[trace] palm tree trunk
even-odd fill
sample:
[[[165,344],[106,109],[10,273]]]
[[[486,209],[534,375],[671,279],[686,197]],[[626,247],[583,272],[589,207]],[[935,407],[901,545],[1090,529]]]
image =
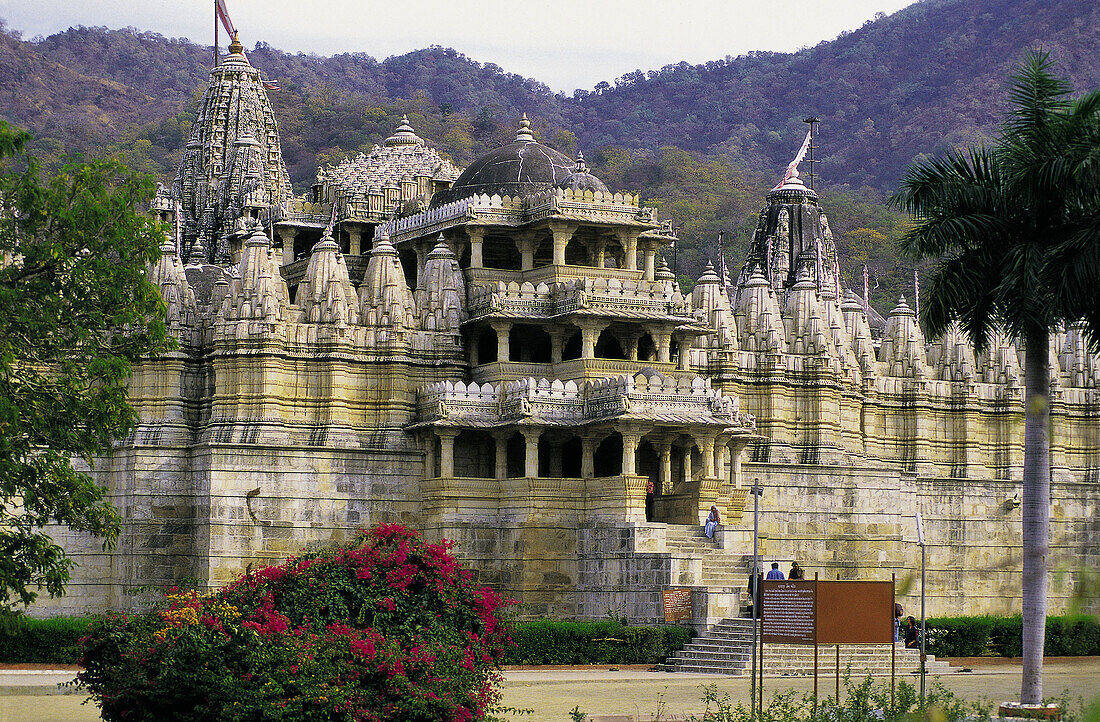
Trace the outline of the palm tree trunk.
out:
[[[1027,334],[1025,355],[1025,403],[1024,456],[1022,488],[1023,560],[1022,588],[1023,606],[1022,635],[1023,649],[1021,695],[1022,704],[1039,704],[1042,699],[1042,673],[1047,604],[1047,559],[1049,543],[1050,468],[1049,451],[1049,339],[1047,329]]]

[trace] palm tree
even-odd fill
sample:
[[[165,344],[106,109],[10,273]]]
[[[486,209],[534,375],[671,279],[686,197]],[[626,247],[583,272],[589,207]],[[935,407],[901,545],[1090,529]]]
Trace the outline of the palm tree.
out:
[[[1086,319],[1093,344],[1100,340],[1100,308],[1095,290],[1100,282],[1100,203],[1100,92],[1096,91],[1071,102],[1069,83],[1053,75],[1048,52],[1030,51],[1011,80],[1011,108],[998,139],[992,146],[957,150],[942,158],[918,161],[908,171],[891,203],[915,216],[915,224],[902,241],[904,249],[916,258],[938,258],[928,295],[921,303],[921,322],[930,338],[957,322],[979,352],[985,349],[995,328],[1021,340],[1025,355],[1025,422],[1022,490],[1023,538],[1023,669],[1021,703],[1040,704],[1047,596],[1050,484],[1049,444],[1050,332],[1063,322]]]

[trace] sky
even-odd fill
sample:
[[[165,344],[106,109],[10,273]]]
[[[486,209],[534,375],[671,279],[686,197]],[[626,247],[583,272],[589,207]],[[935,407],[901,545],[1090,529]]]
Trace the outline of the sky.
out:
[[[479,62],[497,64],[506,71],[530,77],[566,93],[617,78],[636,69],[647,71],[683,61],[695,64],[757,50],[792,52],[857,28],[880,12],[892,14],[915,0],[575,0],[394,0],[372,3],[361,0],[223,0],[247,50],[260,40],[284,51],[330,55],[346,52],[364,52],[380,60],[432,45],[448,46]],[[0,16],[25,39],[49,35],[76,25],[136,28],[209,45],[213,40],[213,0],[0,0]],[[229,43],[222,32],[222,48]]]

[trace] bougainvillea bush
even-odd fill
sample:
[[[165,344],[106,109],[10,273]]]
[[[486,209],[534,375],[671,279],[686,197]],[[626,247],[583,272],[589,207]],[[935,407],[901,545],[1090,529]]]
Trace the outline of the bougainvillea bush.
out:
[[[138,616],[109,618],[94,627],[84,642],[81,679],[108,720],[357,720],[460,721],[484,719],[496,697],[499,663],[510,640],[500,615],[512,602],[473,584],[471,574],[449,553],[449,544],[426,544],[417,533],[399,525],[381,525],[337,549],[290,558],[285,564],[252,571],[216,593],[172,592],[159,610]]]

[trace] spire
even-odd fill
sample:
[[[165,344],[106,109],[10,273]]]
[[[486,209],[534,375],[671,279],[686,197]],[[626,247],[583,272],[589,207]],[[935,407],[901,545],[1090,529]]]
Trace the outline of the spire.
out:
[[[535,139],[531,130],[530,129],[530,122],[525,113],[523,113],[515,140],[515,142],[535,142]]]
[[[401,121],[395,132],[384,141],[383,145],[386,147],[395,147],[404,146],[423,145],[424,141],[420,137],[416,135],[408,120],[407,114],[403,114]]]
[[[576,173],[588,173],[588,168],[583,155],[582,151],[578,150],[576,158],[576,163],[574,171]]]

